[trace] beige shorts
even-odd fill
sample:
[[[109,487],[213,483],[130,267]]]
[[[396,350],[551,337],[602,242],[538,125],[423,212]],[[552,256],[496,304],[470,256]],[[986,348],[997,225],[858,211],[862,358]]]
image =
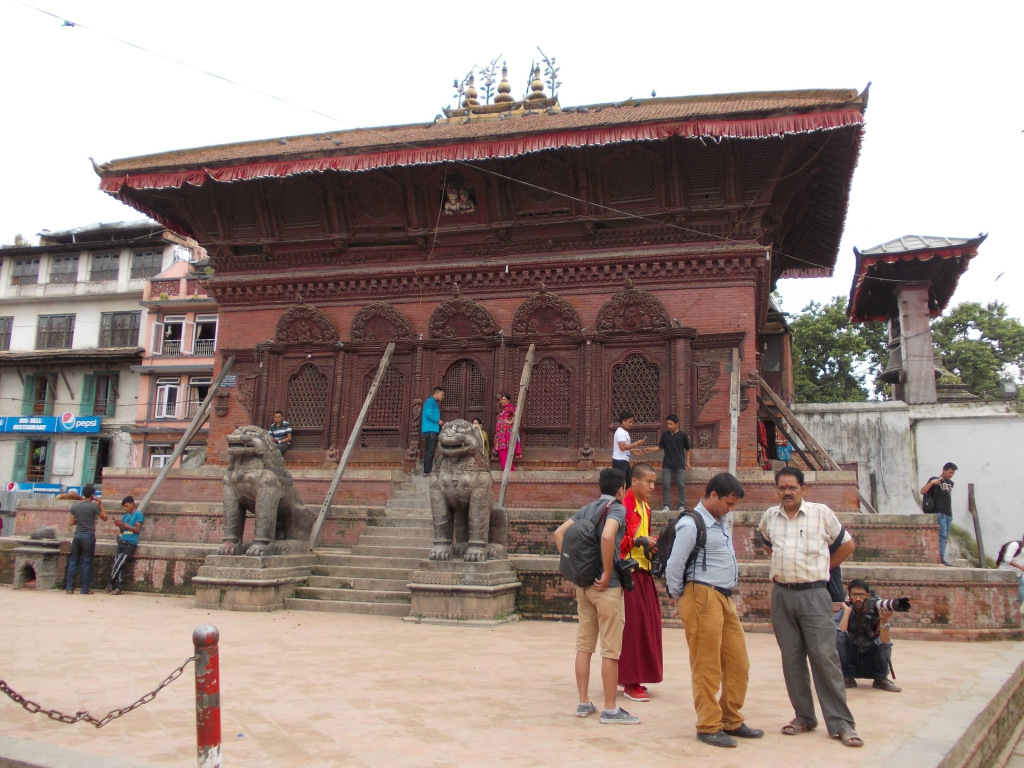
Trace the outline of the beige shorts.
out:
[[[621,654],[625,612],[622,587],[618,587],[600,591],[593,587],[577,587],[577,598],[579,623],[576,646],[577,651],[594,654],[599,637],[602,657],[617,660]]]

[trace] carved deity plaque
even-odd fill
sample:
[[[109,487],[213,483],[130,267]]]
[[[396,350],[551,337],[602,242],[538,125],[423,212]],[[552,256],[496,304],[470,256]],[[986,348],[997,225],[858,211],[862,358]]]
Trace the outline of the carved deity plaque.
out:
[[[598,315],[597,328],[600,333],[632,333],[640,331],[652,331],[669,329],[669,319],[661,302],[645,290],[629,286],[617,294],[603,306]]]
[[[517,311],[512,324],[512,334],[517,335],[560,335],[570,332],[579,332],[580,325],[577,313],[566,300],[542,290],[542,291],[526,300]]]
[[[430,337],[438,339],[492,336],[497,333],[497,326],[488,311],[481,305],[470,299],[462,297],[455,297],[442,302],[432,313],[429,323]]]
[[[275,341],[286,343],[335,342],[339,340],[339,335],[337,330],[326,315],[314,306],[306,304],[300,304],[286,311],[279,320],[275,332]]]
[[[389,341],[408,340],[414,338],[414,332],[411,324],[404,314],[393,308],[390,304],[379,302],[364,306],[356,315],[352,322],[351,336],[352,340],[377,341]]]

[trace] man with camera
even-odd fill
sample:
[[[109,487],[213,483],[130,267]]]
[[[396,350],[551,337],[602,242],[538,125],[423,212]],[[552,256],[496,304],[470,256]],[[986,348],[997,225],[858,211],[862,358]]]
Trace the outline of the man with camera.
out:
[[[763,737],[764,731],[746,726],[741,710],[747,692],[749,663],[743,628],[738,618],[733,593],[738,583],[738,565],[730,534],[722,520],[745,494],[739,479],[728,473],[720,473],[712,478],[706,486],[704,497],[694,510],[704,523],[705,534],[704,547],[698,547],[699,535],[696,521],[688,515],[681,515],[676,525],[676,534],[666,568],[666,585],[670,595],[678,600],[679,614],[683,621],[688,645],[694,703],[697,716],[697,738],[704,743],[720,747],[737,747],[736,738],[754,739]]]
[[[561,556],[566,532],[575,523],[583,520],[604,521],[600,528],[602,572],[590,587],[577,586],[576,592],[579,621],[576,644],[575,673],[579,695],[576,717],[585,718],[598,712],[589,697],[589,683],[591,660],[600,637],[602,659],[601,670],[604,703],[599,722],[606,724],[640,724],[640,719],[616,705],[618,670],[625,616],[622,585],[614,563],[625,532],[626,511],[622,503],[625,492],[625,474],[615,468],[604,468],[599,475],[600,498],[584,507],[560,526],[553,534],[554,542]]]
[[[843,672],[845,688],[857,688],[856,678],[873,679],[873,687],[890,692],[900,692],[902,688],[887,677],[891,668],[892,643],[890,633],[890,620],[895,610],[909,610],[910,604],[907,598],[889,599],[883,600],[872,596],[869,585],[863,579],[854,579],[848,584],[849,600],[844,604],[838,626],[837,647]]]

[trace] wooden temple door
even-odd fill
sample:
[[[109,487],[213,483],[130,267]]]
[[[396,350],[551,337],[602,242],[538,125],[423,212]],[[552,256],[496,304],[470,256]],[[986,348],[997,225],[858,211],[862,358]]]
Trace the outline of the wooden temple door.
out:
[[[441,419],[445,422],[461,418],[470,421],[474,418],[478,418],[484,423],[486,409],[485,392],[486,388],[481,369],[472,360],[462,359],[454,362],[445,372],[441,385],[445,391],[445,397],[441,405]]]

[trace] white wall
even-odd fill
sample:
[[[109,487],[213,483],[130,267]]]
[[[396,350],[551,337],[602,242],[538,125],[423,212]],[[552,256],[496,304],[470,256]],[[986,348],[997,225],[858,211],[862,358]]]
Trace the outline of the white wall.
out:
[[[860,491],[870,499],[870,477],[874,472],[879,513],[893,514],[915,514],[920,512],[920,488],[950,460],[958,465],[953,494],[954,523],[974,533],[974,523],[968,511],[968,484],[973,483],[986,553],[993,558],[1003,542],[1024,536],[1024,415],[1016,412],[1011,404],[958,403],[909,406],[902,402],[805,404],[792,406],[795,414],[826,451],[838,462],[857,462]]]

